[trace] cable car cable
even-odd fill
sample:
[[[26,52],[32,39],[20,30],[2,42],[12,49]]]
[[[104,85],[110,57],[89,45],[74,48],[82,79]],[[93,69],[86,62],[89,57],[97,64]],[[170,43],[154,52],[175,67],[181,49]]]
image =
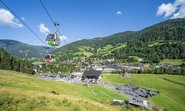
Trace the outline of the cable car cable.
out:
[[[48,11],[44,4],[43,4],[42,0],[40,0],[40,2],[42,6],[51,20],[53,24],[55,23]]]
[[[11,13],[19,19],[19,21],[20,21],[32,32],[35,36],[36,37],[47,47],[47,46],[41,38],[28,26],[16,13],[10,8],[1,0],[0,1]]]
[[[48,16],[51,20],[56,29],[57,29],[56,25],[56,21],[55,23],[53,19],[51,16],[46,7],[42,1],[43,0],[40,0],[40,2],[42,6],[46,12]],[[62,35],[59,29],[58,30],[58,31],[66,45],[67,46],[68,45],[64,37],[62,37]]]

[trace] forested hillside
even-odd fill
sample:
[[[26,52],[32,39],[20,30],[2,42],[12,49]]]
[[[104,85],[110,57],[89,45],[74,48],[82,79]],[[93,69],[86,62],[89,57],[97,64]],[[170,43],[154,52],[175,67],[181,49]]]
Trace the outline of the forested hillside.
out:
[[[131,56],[135,56],[141,58],[143,58],[143,62],[152,63],[158,63],[163,59],[184,59],[185,57],[185,19],[171,19],[152,26],[139,31],[133,32],[130,31],[116,34],[107,37],[91,39],[86,39],[74,42],[65,46],[61,47],[60,49],[56,50],[56,55],[62,59],[68,59],[85,57],[106,58],[124,59],[128,59]]]
[[[134,39],[127,42],[127,46],[126,48],[122,48],[118,50],[114,51],[114,53],[112,53],[112,57],[120,58],[124,58],[132,55],[133,56],[138,56],[144,58],[145,58],[145,62],[151,62],[158,63],[160,60],[165,59],[184,59],[185,57],[185,19],[172,19],[174,20],[169,20],[153,26],[140,31],[132,35],[133,37],[134,35]]]
[[[32,69],[32,65],[30,61],[26,60],[19,59],[15,57],[12,57],[9,53],[4,50],[5,49],[0,48],[0,69],[11,70],[25,73],[34,74],[34,71]]]

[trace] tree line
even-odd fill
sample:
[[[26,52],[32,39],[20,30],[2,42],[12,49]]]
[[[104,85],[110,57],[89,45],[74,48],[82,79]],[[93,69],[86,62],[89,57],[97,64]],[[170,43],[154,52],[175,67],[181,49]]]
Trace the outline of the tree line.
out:
[[[136,42],[128,43],[127,48],[117,49],[119,50],[114,51],[111,56],[116,58],[119,59],[125,59],[129,57],[130,56],[138,56],[142,58],[146,58],[142,61],[145,63],[159,63],[161,60],[166,59],[184,59],[185,57],[185,47],[184,43],[180,41],[174,42],[167,41],[160,45],[152,46],[153,47],[148,47],[146,43],[138,41],[134,41]]]
[[[79,67],[75,67],[75,65],[71,64],[49,64],[45,66],[38,70],[41,70],[38,72],[49,73],[47,72],[52,73],[58,74],[59,73],[60,73],[68,75],[69,74],[75,71],[80,71],[80,68]]]
[[[153,68],[149,67],[150,68],[145,68],[137,70],[126,70],[124,69],[119,72],[120,73],[125,73],[126,72],[138,74],[162,74],[177,75],[181,75],[185,76],[185,64],[183,63],[179,66],[169,66],[157,68]]]
[[[27,60],[17,58],[12,56],[6,51],[2,48],[0,48],[0,69],[6,70],[10,70],[26,73],[31,74],[35,74],[35,72],[33,71],[31,62]]]

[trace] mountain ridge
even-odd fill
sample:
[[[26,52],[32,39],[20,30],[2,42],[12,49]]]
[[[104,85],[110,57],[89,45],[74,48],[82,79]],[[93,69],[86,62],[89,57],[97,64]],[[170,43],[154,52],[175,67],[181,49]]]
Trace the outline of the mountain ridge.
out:
[[[128,49],[128,44],[130,48],[131,51],[133,49],[132,45],[137,45],[134,50],[137,50],[138,47],[139,49],[141,44],[144,49],[148,47],[148,45],[146,45],[151,43],[149,42],[157,42],[161,40],[164,42],[168,41],[179,42],[184,41],[185,37],[184,38],[185,32],[185,20],[184,18],[182,19],[172,19],[161,22],[145,28],[141,30],[137,31],[129,31],[121,32],[104,37],[100,37],[91,39],[85,39],[73,42],[56,50],[55,53],[59,55],[63,55],[60,57],[65,59],[68,58],[85,57],[90,57],[85,54],[90,53],[92,54],[89,54],[93,57],[98,56],[102,59],[102,55],[98,55],[98,51],[107,53],[109,53],[107,57],[112,58],[116,57],[117,53],[118,52],[112,51],[112,49],[116,49],[116,50],[120,49],[120,45],[122,50],[122,51]],[[107,49],[106,50],[107,52],[104,51],[99,49],[109,48]]]
[[[48,53],[48,49],[47,48],[49,47],[44,46],[39,46],[27,44],[16,40],[4,39],[0,39],[0,48],[4,48],[6,50],[12,55],[16,57],[25,58],[43,58],[46,53]],[[50,51],[50,49],[52,50],[54,49],[50,48],[49,49]]]

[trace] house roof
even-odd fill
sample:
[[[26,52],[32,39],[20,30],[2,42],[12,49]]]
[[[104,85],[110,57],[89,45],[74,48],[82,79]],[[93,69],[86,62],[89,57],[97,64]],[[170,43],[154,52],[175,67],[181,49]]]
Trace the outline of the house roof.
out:
[[[83,77],[91,76],[94,76],[99,77],[101,73],[101,71],[93,70],[86,70],[85,72],[84,70]]]

